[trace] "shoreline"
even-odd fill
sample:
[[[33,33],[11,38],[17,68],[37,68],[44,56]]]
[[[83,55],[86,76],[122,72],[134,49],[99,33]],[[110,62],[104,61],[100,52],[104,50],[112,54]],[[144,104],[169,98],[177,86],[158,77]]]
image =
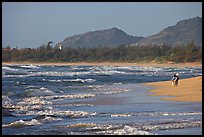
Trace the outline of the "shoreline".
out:
[[[149,96],[167,96],[159,99],[164,100],[178,101],[187,102],[202,102],[202,76],[198,76],[198,77],[184,79],[180,79],[179,81],[179,85],[177,86],[172,86],[171,83],[171,77],[169,81],[162,81],[158,82],[142,83],[146,86],[149,86],[153,88],[148,91],[153,93]],[[183,67],[202,67],[202,64],[198,63],[199,62],[185,63],[140,63],[110,62],[77,62],[73,63],[69,62],[65,63],[61,62],[14,62],[2,62],[2,65],[30,65],[49,66],[53,66],[51,65],[60,66],[120,66],[124,67],[131,66],[136,66],[157,67],[178,67],[176,68]]]
[[[179,82],[178,86],[172,86],[171,84],[171,80],[167,81],[155,82],[145,83],[143,84],[151,87],[153,88],[148,91],[153,93],[149,95],[152,96],[168,96],[166,97],[159,98],[162,100],[166,100],[184,102],[202,102],[202,76],[198,76],[196,77],[184,79],[180,79]]]
[[[202,67],[202,64],[198,62],[178,63],[171,63],[173,62],[165,63],[157,63],[153,62],[143,63],[139,62],[135,63],[125,62],[2,62],[2,65],[24,65],[29,64],[43,66],[53,66],[51,65],[60,66],[123,66],[121,67],[130,66],[139,66],[156,67]]]

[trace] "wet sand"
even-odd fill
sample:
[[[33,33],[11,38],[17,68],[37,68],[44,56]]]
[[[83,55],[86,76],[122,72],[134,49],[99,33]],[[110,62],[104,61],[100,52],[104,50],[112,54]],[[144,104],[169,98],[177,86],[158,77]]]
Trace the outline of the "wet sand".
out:
[[[165,100],[179,101],[186,102],[202,102],[202,76],[199,76],[197,77],[185,79],[180,79],[179,82],[178,86],[173,86],[172,87],[170,79],[169,81],[157,82],[146,83],[144,84],[153,87],[150,91],[151,92],[152,92],[151,96],[172,96],[170,97],[163,97],[160,99]]]
[[[72,62],[74,63],[70,62],[2,62],[2,65],[23,65],[27,64],[38,65],[45,65],[49,66],[53,65],[60,66],[141,66],[158,67],[201,67],[202,65],[202,64],[198,62],[186,63],[174,63],[170,62],[164,63],[158,63],[152,62],[144,63],[136,62],[138,63],[124,62]]]

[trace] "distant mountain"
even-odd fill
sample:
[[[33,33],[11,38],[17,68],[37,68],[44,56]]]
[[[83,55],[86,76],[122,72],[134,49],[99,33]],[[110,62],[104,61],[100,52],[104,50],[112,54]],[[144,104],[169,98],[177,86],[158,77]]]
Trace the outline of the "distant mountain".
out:
[[[116,47],[116,46],[124,44],[125,45],[129,45],[137,42],[145,38],[143,37],[139,37],[131,36],[127,34],[123,31],[117,28],[112,28],[112,29],[93,31],[92,31],[85,33],[68,37],[61,43],[62,47],[74,47],[72,48],[85,47],[94,48],[102,46],[111,47]]]
[[[202,46],[202,18],[198,17],[194,17],[194,18],[187,19],[185,20],[179,21],[176,25],[168,27],[165,29],[159,32],[158,34],[152,35],[136,43],[131,45],[131,46],[138,45],[138,44],[141,45],[152,44],[163,45],[164,43],[170,45],[176,45],[178,44],[183,45],[187,43],[189,43],[193,40],[196,45],[198,46]]]

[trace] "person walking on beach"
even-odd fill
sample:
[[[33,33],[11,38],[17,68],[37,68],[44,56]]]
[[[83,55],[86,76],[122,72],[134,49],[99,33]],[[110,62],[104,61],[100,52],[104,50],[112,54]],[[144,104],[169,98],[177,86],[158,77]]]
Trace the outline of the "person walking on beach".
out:
[[[174,74],[171,81],[172,81],[172,86],[177,86],[178,85],[179,75],[177,72],[176,74]]]

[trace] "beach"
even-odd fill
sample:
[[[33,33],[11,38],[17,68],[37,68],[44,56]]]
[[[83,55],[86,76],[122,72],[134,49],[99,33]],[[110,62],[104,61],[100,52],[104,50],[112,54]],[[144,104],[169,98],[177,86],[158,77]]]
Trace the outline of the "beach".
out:
[[[202,75],[198,77],[185,79],[180,79],[179,84],[178,86],[172,86],[170,80],[168,81],[155,82],[145,83],[144,85],[152,87],[153,88],[149,91],[152,92],[151,96],[170,96],[168,97],[163,97],[160,99],[165,100],[179,101],[190,102],[202,102]],[[146,63],[137,62],[139,63],[119,62],[2,62],[2,65],[27,65],[48,66],[97,66],[111,66],[116,67],[114,66],[127,67],[135,66],[148,67],[173,67],[177,68],[188,67],[202,67],[202,64],[198,62],[177,63],[167,62],[169,63],[156,63],[152,62]]]
[[[151,86],[154,88],[149,91],[154,93],[150,95],[153,96],[172,96],[170,97],[165,97],[160,99],[165,100],[169,100],[187,102],[202,102],[202,76],[192,78],[184,79],[179,80],[179,82],[178,86],[173,86],[172,87],[170,79],[169,81],[157,82],[153,82],[145,84],[146,85]]]
[[[156,82],[163,83],[167,82],[171,85],[170,79],[172,74],[176,72],[180,73],[180,79],[179,84],[176,88],[186,89],[182,85],[188,84],[183,81],[198,78],[202,76],[202,67],[194,67],[190,66],[184,67],[168,67],[159,67],[159,65],[151,66],[154,64],[144,64],[147,66],[143,66],[132,64],[128,64],[134,66],[127,66],[127,64],[97,63],[92,65],[88,63],[72,64],[45,64],[39,63],[35,64],[27,62],[17,64],[7,64],[3,63],[2,70],[2,134],[7,135],[19,135],[23,134],[34,135],[134,135],[149,135],[154,134],[164,135],[175,134],[182,135],[189,134],[193,135],[198,134],[202,134],[202,102],[186,102],[166,100],[160,100],[161,96],[151,96],[149,90],[157,88],[144,83]],[[197,79],[199,80],[192,84],[201,83],[202,79]],[[162,96],[170,98],[166,94]],[[159,90],[163,87],[157,87]],[[164,87],[168,88],[168,84]]]
[[[170,62],[164,63],[146,62],[148,63],[139,62],[135,63],[131,62],[2,62],[2,65],[22,65],[29,64],[43,66],[53,66],[51,65],[60,66],[142,66],[159,67],[201,67],[202,65],[201,63],[197,62],[179,63],[174,63]]]

